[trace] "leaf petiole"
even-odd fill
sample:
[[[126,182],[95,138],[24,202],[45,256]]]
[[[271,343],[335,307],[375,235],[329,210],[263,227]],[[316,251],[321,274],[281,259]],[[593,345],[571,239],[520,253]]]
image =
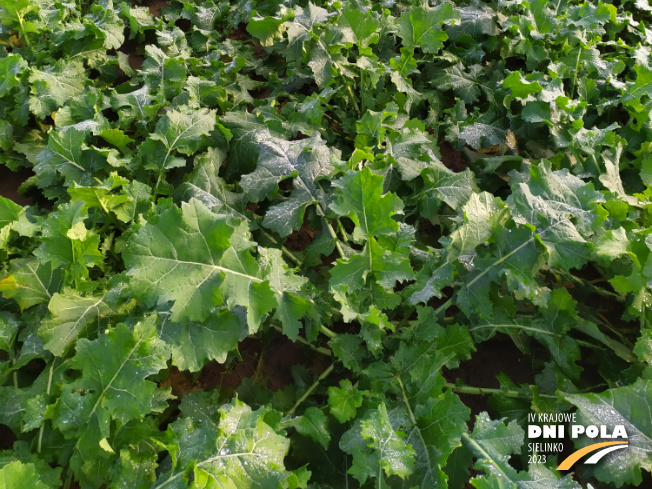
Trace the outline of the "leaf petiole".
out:
[[[476,395],[501,395],[507,397],[529,400],[533,399],[534,395],[528,395],[518,391],[504,389],[490,388],[484,388],[469,386],[463,386],[450,383],[445,383],[445,386],[458,393]],[[544,394],[538,394],[538,397],[553,399],[557,399],[558,397],[554,395]]]
[[[297,400],[293,407],[287,412],[287,416],[293,414],[296,410],[312,393],[316,389],[320,382],[330,375],[334,369],[334,364],[331,364],[318,378],[301,397],[301,398]]]

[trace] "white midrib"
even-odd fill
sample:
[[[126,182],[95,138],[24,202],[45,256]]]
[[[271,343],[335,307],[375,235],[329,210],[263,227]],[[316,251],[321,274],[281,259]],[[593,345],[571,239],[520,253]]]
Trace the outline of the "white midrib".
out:
[[[91,412],[88,417],[89,420],[93,415],[97,409],[105,395],[123,368],[143,341],[140,337],[136,343],[126,356],[118,369],[105,387],[103,385],[103,389],[96,402]],[[80,450],[80,454],[83,459],[83,455]],[[78,440],[76,447],[78,446],[79,442]]]
[[[224,267],[217,265],[213,264],[190,261],[181,260],[172,258],[160,257],[149,255],[143,255],[149,260],[153,259],[163,261],[172,262],[178,264],[185,264],[208,268],[222,272],[228,273],[242,277],[258,283],[264,282],[264,280],[259,278]]]
[[[168,159],[172,151],[176,149],[176,145],[183,136],[186,133],[201,122],[202,122],[204,114],[200,114],[197,120],[190,125],[178,134],[171,144],[167,146],[168,150],[164,159],[162,167],[164,170]],[[167,137],[166,142],[167,144]]]
[[[199,468],[203,466],[214,462],[223,459],[245,457],[243,456],[260,457],[260,455],[256,453],[248,452],[241,452],[237,453],[221,455],[217,455],[196,464],[196,468]],[[177,472],[177,473],[158,486],[153,486],[153,489],[161,488],[166,486],[177,479],[181,476],[184,475],[185,471]]]
[[[83,322],[88,314],[92,309],[96,309],[99,319],[100,313],[99,306],[102,302],[103,304],[104,296],[95,302],[87,307],[79,317],[77,321],[74,322],[74,327],[70,329],[68,333],[64,336],[63,341],[66,345],[71,334],[78,332],[78,328],[79,324]],[[71,309],[76,309],[73,307],[69,307],[60,309],[61,311],[65,311]]]

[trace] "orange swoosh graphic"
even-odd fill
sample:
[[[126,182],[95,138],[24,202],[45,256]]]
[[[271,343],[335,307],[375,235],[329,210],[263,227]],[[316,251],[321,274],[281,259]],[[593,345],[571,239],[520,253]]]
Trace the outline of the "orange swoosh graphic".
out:
[[[581,458],[585,455],[592,452],[604,447],[615,445],[625,445],[629,443],[625,441],[615,441],[613,442],[603,442],[590,445],[580,449],[575,452],[569,456],[558,466],[556,470],[568,470]]]

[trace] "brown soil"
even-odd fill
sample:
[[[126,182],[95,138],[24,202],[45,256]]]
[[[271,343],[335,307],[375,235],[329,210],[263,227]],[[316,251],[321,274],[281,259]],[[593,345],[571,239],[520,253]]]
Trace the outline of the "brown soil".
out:
[[[4,165],[0,165],[0,195],[12,200],[20,205],[31,205],[34,203],[32,199],[18,193],[18,189],[23,182],[33,175],[32,171],[28,169],[22,169],[17,172],[13,172]]]
[[[264,59],[267,57],[267,53],[264,50],[261,44],[256,44],[252,46],[254,47],[253,48],[256,59]]]
[[[333,267],[336,260],[340,257],[339,253],[337,249],[335,249],[330,255],[323,258],[321,263],[319,266],[320,269],[323,268],[329,269]]]
[[[144,62],[145,58],[144,56],[131,53],[132,54],[129,54],[128,62],[131,68],[135,70],[141,70]]]
[[[12,430],[8,427],[6,425],[0,424],[0,450],[7,450],[13,448],[13,443],[17,440]]]
[[[452,370],[444,369],[442,373],[446,380],[452,383],[460,382],[465,385],[484,388],[501,388],[496,376],[503,372],[516,384],[534,384],[533,370],[528,360],[509,338],[504,335],[498,335],[491,339],[476,345],[477,351],[473,353],[470,360],[461,363],[458,369]],[[458,394],[463,403],[471,409],[471,421],[475,420],[475,415],[483,411],[491,412],[486,396],[466,394]]]
[[[294,137],[290,137],[289,139],[290,141],[294,141],[306,139],[308,138],[308,136],[300,131],[297,131],[296,135]]]
[[[253,99],[265,99],[269,97],[271,93],[267,87],[261,89],[249,90],[249,93]]]
[[[172,387],[172,394],[179,398],[183,397],[187,393],[198,389],[197,388],[189,374],[186,372],[179,371],[177,367],[173,366],[169,370],[167,378],[160,384],[160,388]]]
[[[453,147],[449,142],[443,140],[439,143],[439,147],[442,159],[442,163],[448,168],[455,172],[460,172],[464,171],[467,167],[466,162],[462,154]]]
[[[300,229],[291,233],[286,239],[285,246],[292,251],[304,251],[313,241],[318,230],[311,229],[308,221],[306,217]]]
[[[169,0],[152,0],[147,6],[151,15],[154,17],[161,17],[161,9],[169,5]]]
[[[437,247],[441,236],[441,234],[437,226],[433,225],[429,219],[421,218],[418,224],[418,236],[419,240],[425,244],[430,246]]]
[[[232,40],[243,40],[241,41],[247,40],[251,38],[250,34],[246,30],[246,25],[243,23],[239,24],[237,29],[231,29],[229,36]]]
[[[291,371],[292,367],[298,364],[304,365],[313,375],[317,375],[324,371],[330,362],[327,358],[311,351],[297,343],[291,342],[287,337],[279,335],[268,345],[263,353],[262,369],[262,373],[266,381],[267,388],[274,390],[278,390],[294,383]]]
[[[280,97],[277,99],[278,103],[276,113],[279,114],[281,113],[283,107],[289,102],[289,98],[285,97]]]
[[[204,367],[196,384],[196,388],[207,390],[218,388],[228,391],[234,391],[240,386],[244,378],[250,378],[269,389],[275,391],[294,383],[291,371],[292,367],[299,364],[306,366],[311,373],[319,374],[326,368],[327,359],[313,353],[297,343],[293,343],[286,336],[278,335],[267,344],[263,346],[262,341],[255,338],[247,338],[239,346],[241,360],[237,360],[230,365],[223,365],[216,362],[212,362]]]
[[[261,349],[261,341],[255,338],[247,338],[239,344],[238,349],[241,356],[241,360],[236,360],[233,364],[225,365],[214,362],[207,364],[202,370],[197,382],[198,387],[205,390],[209,390],[217,388],[223,388],[231,390],[235,390],[241,383],[244,378],[254,378],[257,371]]]

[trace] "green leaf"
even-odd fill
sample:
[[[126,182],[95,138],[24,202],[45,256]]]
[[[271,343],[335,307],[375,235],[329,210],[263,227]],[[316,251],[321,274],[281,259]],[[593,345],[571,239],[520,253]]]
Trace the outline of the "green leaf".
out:
[[[486,192],[478,194],[472,194],[468,202],[464,205],[463,210],[464,222],[451,233],[451,239],[447,257],[449,262],[453,261],[475,249],[478,246],[485,243],[492,237],[494,228],[500,224],[500,220],[503,215],[504,203],[498,198]]]
[[[622,92],[623,95],[622,102],[627,105],[633,105],[636,111],[640,111],[645,105],[641,103],[641,97],[646,95],[648,99],[652,98],[652,69],[642,65],[636,65],[632,67],[636,75],[636,82],[627,82],[627,89]]]
[[[379,479],[378,484],[384,483],[380,470],[387,476],[396,475],[403,479],[407,478],[413,470],[415,461],[415,453],[411,446],[404,441],[405,433],[397,432],[392,426],[385,404],[381,403],[377,408],[369,411],[366,416],[343,435],[340,444],[340,448],[353,456],[352,464],[348,472],[363,485],[370,475]]]
[[[169,98],[179,94],[187,77],[185,63],[182,58],[168,56],[165,52],[155,45],[150,44],[144,47],[147,56],[142,66],[142,71],[148,86],[157,89],[157,93]]]
[[[103,46],[107,49],[117,49],[121,47],[125,39],[124,34],[125,27],[124,23],[117,15],[113,8],[113,2],[110,0],[107,3],[106,8],[101,5],[92,5],[89,14],[83,18],[88,20],[87,26],[94,32],[97,33],[99,38],[103,39]]]
[[[505,476],[505,481],[513,481],[517,479],[517,472],[508,463],[511,453],[520,453],[524,440],[524,432],[514,420],[505,425],[501,420],[491,420],[485,411],[476,416],[473,432],[465,437],[468,447],[477,458],[474,468],[485,472],[488,478],[499,476]]]
[[[0,196],[0,228],[3,228],[15,222],[20,216],[24,211],[23,207],[15,203],[11,200],[4,197]]]
[[[111,107],[118,112],[121,124],[121,127],[128,127],[132,122],[137,121],[140,125],[154,119],[160,108],[162,101],[162,97],[150,94],[150,88],[147,84],[140,88],[128,93],[113,93],[111,97]]]
[[[29,79],[32,95],[29,100],[29,108],[38,118],[43,119],[51,114],[70,99],[82,93],[86,78],[85,71],[82,64],[77,61],[68,61],[61,60],[53,66],[45,67],[42,71],[32,67]]]
[[[149,489],[156,480],[156,470],[158,466],[157,459],[153,454],[143,451],[140,453],[135,453],[127,449],[121,449],[119,455],[119,462],[110,478],[120,484],[135,489]]]
[[[315,5],[310,1],[305,9],[299,7],[295,9],[296,14],[293,20],[287,22],[287,29],[289,46],[301,41],[307,40],[318,23],[323,23],[328,20],[328,12],[324,9]]]
[[[99,249],[100,237],[92,230],[88,230],[84,222],[88,215],[84,208],[83,202],[78,202],[61,205],[58,210],[52,213],[44,225],[42,243],[35,253],[42,263],[51,263],[53,269],[62,265],[67,266],[70,277],[74,280],[88,278],[88,267],[101,266],[104,258]]]
[[[540,237],[549,250],[548,264],[553,267],[559,266],[564,269],[579,268],[587,261],[591,246],[586,239],[598,230],[600,219],[596,210],[597,204],[603,200],[603,196],[594,190],[593,185],[570,174],[567,170],[553,171],[549,163],[544,162],[538,166],[531,166],[528,171],[513,177],[511,184],[514,191],[507,201],[526,220],[536,226]]]
[[[361,252],[354,253],[347,259],[338,259],[336,264],[330,271],[331,277],[330,282],[333,287],[344,285],[352,292],[363,288],[368,278],[372,278],[386,289],[391,289],[397,281],[401,282],[413,278],[414,273],[408,259],[403,255],[383,249],[374,238],[371,238]]]
[[[18,54],[12,54],[0,59],[0,97],[2,97],[9,93],[12,89],[20,85],[21,81],[19,75],[28,68],[27,62]]]
[[[280,305],[305,283],[305,279],[293,280],[291,272],[281,264],[280,252],[265,254],[264,263],[259,263],[252,254],[252,246],[246,225],[233,218],[212,212],[195,198],[188,203],[184,203],[181,209],[169,205],[161,210],[160,214],[132,237],[123,257],[128,268],[128,275],[132,277],[131,289],[151,307],[173,301],[171,320],[175,322],[196,321],[202,322],[206,320],[214,307],[225,303],[230,307],[241,306],[247,308],[247,322],[252,332],[257,330],[264,316]]]
[[[159,336],[168,346],[172,353],[172,363],[182,371],[199,372],[204,365],[213,359],[223,364],[227,359],[227,354],[236,349],[238,344],[247,334],[246,325],[234,314],[228,311],[221,311],[211,315],[204,323],[192,322],[176,323],[167,321],[163,321],[159,328]]]
[[[537,81],[529,82],[525,79],[523,77],[520,71],[515,71],[505,78],[502,83],[503,87],[509,89],[514,97],[524,99],[528,97],[529,95],[541,92],[543,89]]]
[[[441,162],[433,161],[429,166],[422,174],[423,179],[425,184],[423,190],[418,193],[417,197],[423,216],[427,218],[434,218],[443,201],[454,210],[465,204],[474,192],[476,187],[473,175],[468,169],[460,173],[455,173],[447,168]]]
[[[649,412],[652,404],[652,381],[639,379],[630,386],[612,388],[600,394],[563,394],[564,399],[578,407],[578,424],[591,425],[606,425],[608,431],[613,429],[615,425],[624,425],[628,437],[629,447],[603,459],[593,470],[598,480],[615,484],[618,488],[624,485],[639,486],[642,480],[642,469],[648,471],[652,470],[652,440],[650,436],[652,425],[649,417],[638,414]],[[576,440],[576,447],[589,445],[597,441],[586,437],[581,437]]]
[[[582,368],[574,363],[581,359],[580,349],[576,340],[569,334],[572,328],[578,328],[584,322],[578,315],[576,309],[576,303],[565,288],[559,288],[552,291],[547,298],[545,307],[541,307],[535,319],[523,318],[514,323],[509,320],[497,321],[501,324],[488,323],[478,325],[472,328],[473,333],[486,339],[486,333],[498,330],[509,334],[519,330],[535,338],[545,346],[563,374],[572,379],[579,380]]]
[[[63,270],[59,268],[53,268],[50,262],[42,263],[36,256],[23,259],[12,261],[9,274],[0,281],[0,292],[6,298],[13,299],[19,304],[21,311],[37,304],[49,302],[53,294],[60,291],[63,278]]]
[[[68,193],[70,194],[72,202],[83,202],[83,210],[93,207],[101,209],[106,213],[113,212],[122,222],[129,222],[134,216],[129,210],[134,208],[136,203],[129,192],[121,192],[117,194],[113,191],[117,188],[127,186],[127,189],[134,189],[134,184],[129,184],[128,180],[120,179],[116,174],[112,174],[103,184],[89,187],[74,185],[68,188]]]
[[[536,274],[545,263],[545,255],[538,249],[539,243],[538,236],[527,227],[518,227],[514,229],[507,229],[502,226],[496,226],[494,230],[495,247],[491,247],[478,258],[472,252],[457,259],[466,271],[463,276],[464,286],[459,290],[457,300],[465,314],[472,318],[473,313],[477,313],[481,318],[489,320],[493,319],[493,307],[490,295],[492,284],[500,281],[504,276],[510,289],[519,298],[526,297],[530,300],[540,305],[545,301],[545,289],[537,282]]]
[[[581,5],[569,8],[569,23],[584,30],[588,33],[594,35],[601,35],[605,32],[604,25],[610,21],[617,23],[617,10],[615,6],[609,4],[597,3],[597,5],[586,2]]]
[[[192,321],[205,321],[213,307],[224,303],[247,307],[250,327],[255,330],[258,326],[261,315],[271,310],[274,305],[274,298],[268,284],[260,277],[260,269],[250,250],[252,245],[239,222],[212,212],[195,198],[188,203],[184,203],[181,210],[175,206],[168,206],[162,209],[156,219],[149,223],[133,236],[123,256],[134,293],[150,307],[173,301],[171,321],[175,322]]]
[[[442,30],[441,25],[454,23],[460,20],[460,14],[455,9],[452,4],[444,3],[434,8],[414,7],[403,13],[397,22],[398,26],[398,33],[402,40],[404,46],[411,48],[420,47],[424,52],[428,53],[437,54],[443,46],[443,42],[448,39],[448,35]]]
[[[20,326],[19,320],[10,313],[4,311],[0,316],[0,350],[10,353],[13,353],[14,345]]]
[[[149,318],[139,322],[134,327],[133,331],[121,324],[101,335],[94,341],[83,339],[78,341],[72,367],[82,372],[82,377],[68,386],[66,391],[72,393],[79,389],[92,397],[95,405],[95,414],[102,418],[101,410],[107,410],[111,418],[119,420],[123,423],[153,411],[161,411],[165,404],[155,396],[156,384],[146,379],[149,375],[157,373],[166,367],[165,346],[157,337],[153,319]]]
[[[45,343],[45,348],[52,352],[55,356],[63,356],[78,339],[88,334],[94,326],[97,330],[103,319],[112,313],[110,295],[84,297],[70,291],[64,291],[64,293],[54,293],[47,307],[51,316],[43,320],[39,329],[39,334]]]
[[[122,426],[132,420],[142,419],[146,415],[153,412],[162,412],[167,405],[166,399],[171,397],[169,390],[159,389],[155,383],[145,379],[165,368],[167,358],[164,343],[157,337],[154,318],[150,317],[137,323],[132,330],[123,324],[119,324],[93,341],[82,339],[77,343],[76,353],[72,361],[72,368],[82,372],[80,378],[66,385],[56,405],[56,416],[52,424],[68,439],[76,440],[75,452],[70,463],[76,472],[92,478],[95,469],[84,462],[90,458],[99,460],[112,456],[113,449],[111,445],[113,438],[112,420]]]
[[[321,24],[325,24],[331,15],[327,10],[309,2],[306,8],[296,6],[294,10],[295,14],[294,19],[285,23],[288,40],[286,52],[287,59],[291,61],[302,61],[305,54],[307,63],[318,86],[323,87],[330,82],[333,76],[333,65],[337,64],[341,66],[347,62],[341,55],[333,59],[327,43],[316,37],[322,32]]]
[[[75,183],[83,185],[89,185],[93,183],[92,174],[101,167],[103,162],[97,160],[97,155],[87,149],[85,142],[88,131],[74,127],[68,127],[59,131],[50,134],[47,148],[36,157],[35,171],[39,174],[38,179],[42,187],[52,185],[57,179],[57,173],[63,176],[68,185]]]
[[[321,409],[314,407],[308,407],[301,416],[289,420],[288,424],[296,429],[301,434],[310,438],[327,450],[330,442],[331,436],[328,427],[328,419]]]
[[[477,459],[473,468],[482,471],[486,474],[471,480],[472,485],[478,489],[491,488],[513,487],[517,489],[524,489],[537,486],[553,489],[580,489],[579,485],[568,475],[561,478],[542,464],[531,464],[528,471],[517,472],[508,462],[511,453],[520,453],[525,441],[523,431],[518,425],[516,421],[511,421],[506,425],[501,421],[491,420],[486,412],[477,415],[473,433],[463,435],[464,442]]]
[[[408,412],[408,416],[404,422],[404,429],[407,435],[406,441],[412,446],[416,455],[415,469],[409,482],[420,487],[446,484],[446,477],[443,471],[449,457],[455,448],[461,445],[461,435],[465,432],[470,411],[452,391],[443,392],[444,380],[440,373],[443,366],[450,369],[456,368],[462,360],[468,359],[475,347],[467,329],[459,324],[443,327],[434,325],[433,309],[418,307],[418,321],[412,326],[401,331],[402,343],[389,361],[395,376],[391,382]]]
[[[35,489],[46,489],[59,487],[60,481],[51,477],[43,481],[34,464],[29,463],[25,464],[19,461],[13,461],[0,468],[0,489],[17,489],[27,487]]]
[[[281,486],[291,475],[284,467],[284,462],[290,443],[281,432],[266,422],[266,412],[264,408],[254,411],[239,400],[235,399],[219,408],[219,420],[211,416],[204,420],[186,417],[172,424],[169,433],[171,437],[169,452],[173,454],[171,469],[162,473],[151,489],[156,489],[164,487],[174,489],[186,488],[188,483],[186,477],[191,476],[198,487],[204,486],[211,481],[217,481],[226,486],[237,487],[242,484],[272,489]]]
[[[629,196],[626,192],[621,178],[619,165],[624,148],[624,144],[619,144],[615,149],[615,151],[604,151],[602,154],[605,165],[606,172],[600,175],[599,180],[607,189],[617,195],[621,199],[625,200],[632,205],[636,205],[638,201],[635,197]]]
[[[328,388],[328,403],[331,413],[340,423],[344,423],[354,418],[357,410],[362,406],[363,396],[363,392],[354,387],[349,379],[340,380],[339,387],[332,386]]]
[[[275,231],[282,236],[286,236],[301,227],[306,207],[312,204],[323,205],[325,195],[318,181],[331,174],[333,170],[330,151],[323,140],[316,134],[311,138],[298,141],[287,141],[273,137],[268,131],[254,134],[250,150],[256,153],[256,170],[241,177],[241,185],[248,198],[254,202],[273,197],[278,191],[278,184],[288,178],[293,178],[293,190],[288,200],[272,206],[268,211],[263,221],[263,225]]]
[[[186,155],[191,155],[199,148],[201,136],[207,135],[214,129],[216,122],[216,111],[201,109],[196,111],[184,110],[174,110],[168,111],[166,115],[161,118],[157,124],[155,132],[149,138],[162,142],[169,153],[176,151]],[[165,167],[164,163],[159,166]]]
[[[286,27],[284,24],[287,19],[283,18],[278,18],[267,16],[265,17],[255,17],[251,19],[247,25],[246,30],[254,37],[260,40],[262,46],[272,46],[276,39],[281,39]]]
[[[29,45],[29,38],[26,33],[38,33],[35,23],[25,19],[37,10],[36,6],[29,2],[29,0],[17,0],[19,1],[2,0],[0,3],[0,21],[3,26],[12,27],[20,32],[23,38],[23,41]]]
[[[128,146],[129,144],[135,142],[129,136],[125,135],[123,131],[119,129],[115,129],[106,129],[100,132],[99,136],[103,138],[107,142],[117,147],[121,152],[126,153],[130,153]]]
[[[645,362],[649,365],[652,365],[652,330],[648,328],[642,330],[641,335],[638,339],[634,348],[633,351],[641,362]]]
[[[476,102],[481,93],[479,86],[478,78],[482,70],[482,65],[477,65],[465,66],[460,63],[437,71],[432,80],[434,85],[443,89],[453,89],[458,96],[468,103]]]
[[[496,8],[476,0],[467,6],[461,6],[457,9],[460,13],[460,22],[447,28],[447,32],[451,39],[457,40],[461,35],[469,35],[478,40],[484,40],[484,35],[495,36],[501,31],[496,24],[497,14]]]
[[[348,5],[342,12],[341,18],[343,25],[348,27],[351,31],[351,41],[362,47],[366,47],[370,45],[378,42],[379,38],[378,32],[379,22],[375,17],[375,13],[371,10],[364,11],[352,5]]]
[[[358,172],[349,172],[333,184],[338,188],[337,199],[330,207],[339,215],[349,217],[356,225],[353,235],[357,242],[365,241],[374,236],[390,234],[398,230],[398,223],[391,217],[402,212],[402,201],[394,194],[388,193],[383,195],[383,177],[372,173],[367,167]]]
[[[441,264],[433,256],[433,260],[418,271],[416,275],[416,280],[414,284],[409,285],[406,289],[409,304],[415,305],[421,303],[425,304],[433,297],[441,298],[443,295],[443,289],[453,281],[453,277],[455,270],[454,266],[450,263]]]
[[[218,176],[220,167],[225,162],[226,153],[215,148],[209,148],[207,152],[196,156],[194,163],[194,169],[177,191],[178,195],[185,201],[189,201],[193,197],[201,201],[208,207],[213,209],[218,208],[241,219],[246,219],[245,212],[246,200],[242,193],[235,193],[233,187],[227,184],[223,179]]]

